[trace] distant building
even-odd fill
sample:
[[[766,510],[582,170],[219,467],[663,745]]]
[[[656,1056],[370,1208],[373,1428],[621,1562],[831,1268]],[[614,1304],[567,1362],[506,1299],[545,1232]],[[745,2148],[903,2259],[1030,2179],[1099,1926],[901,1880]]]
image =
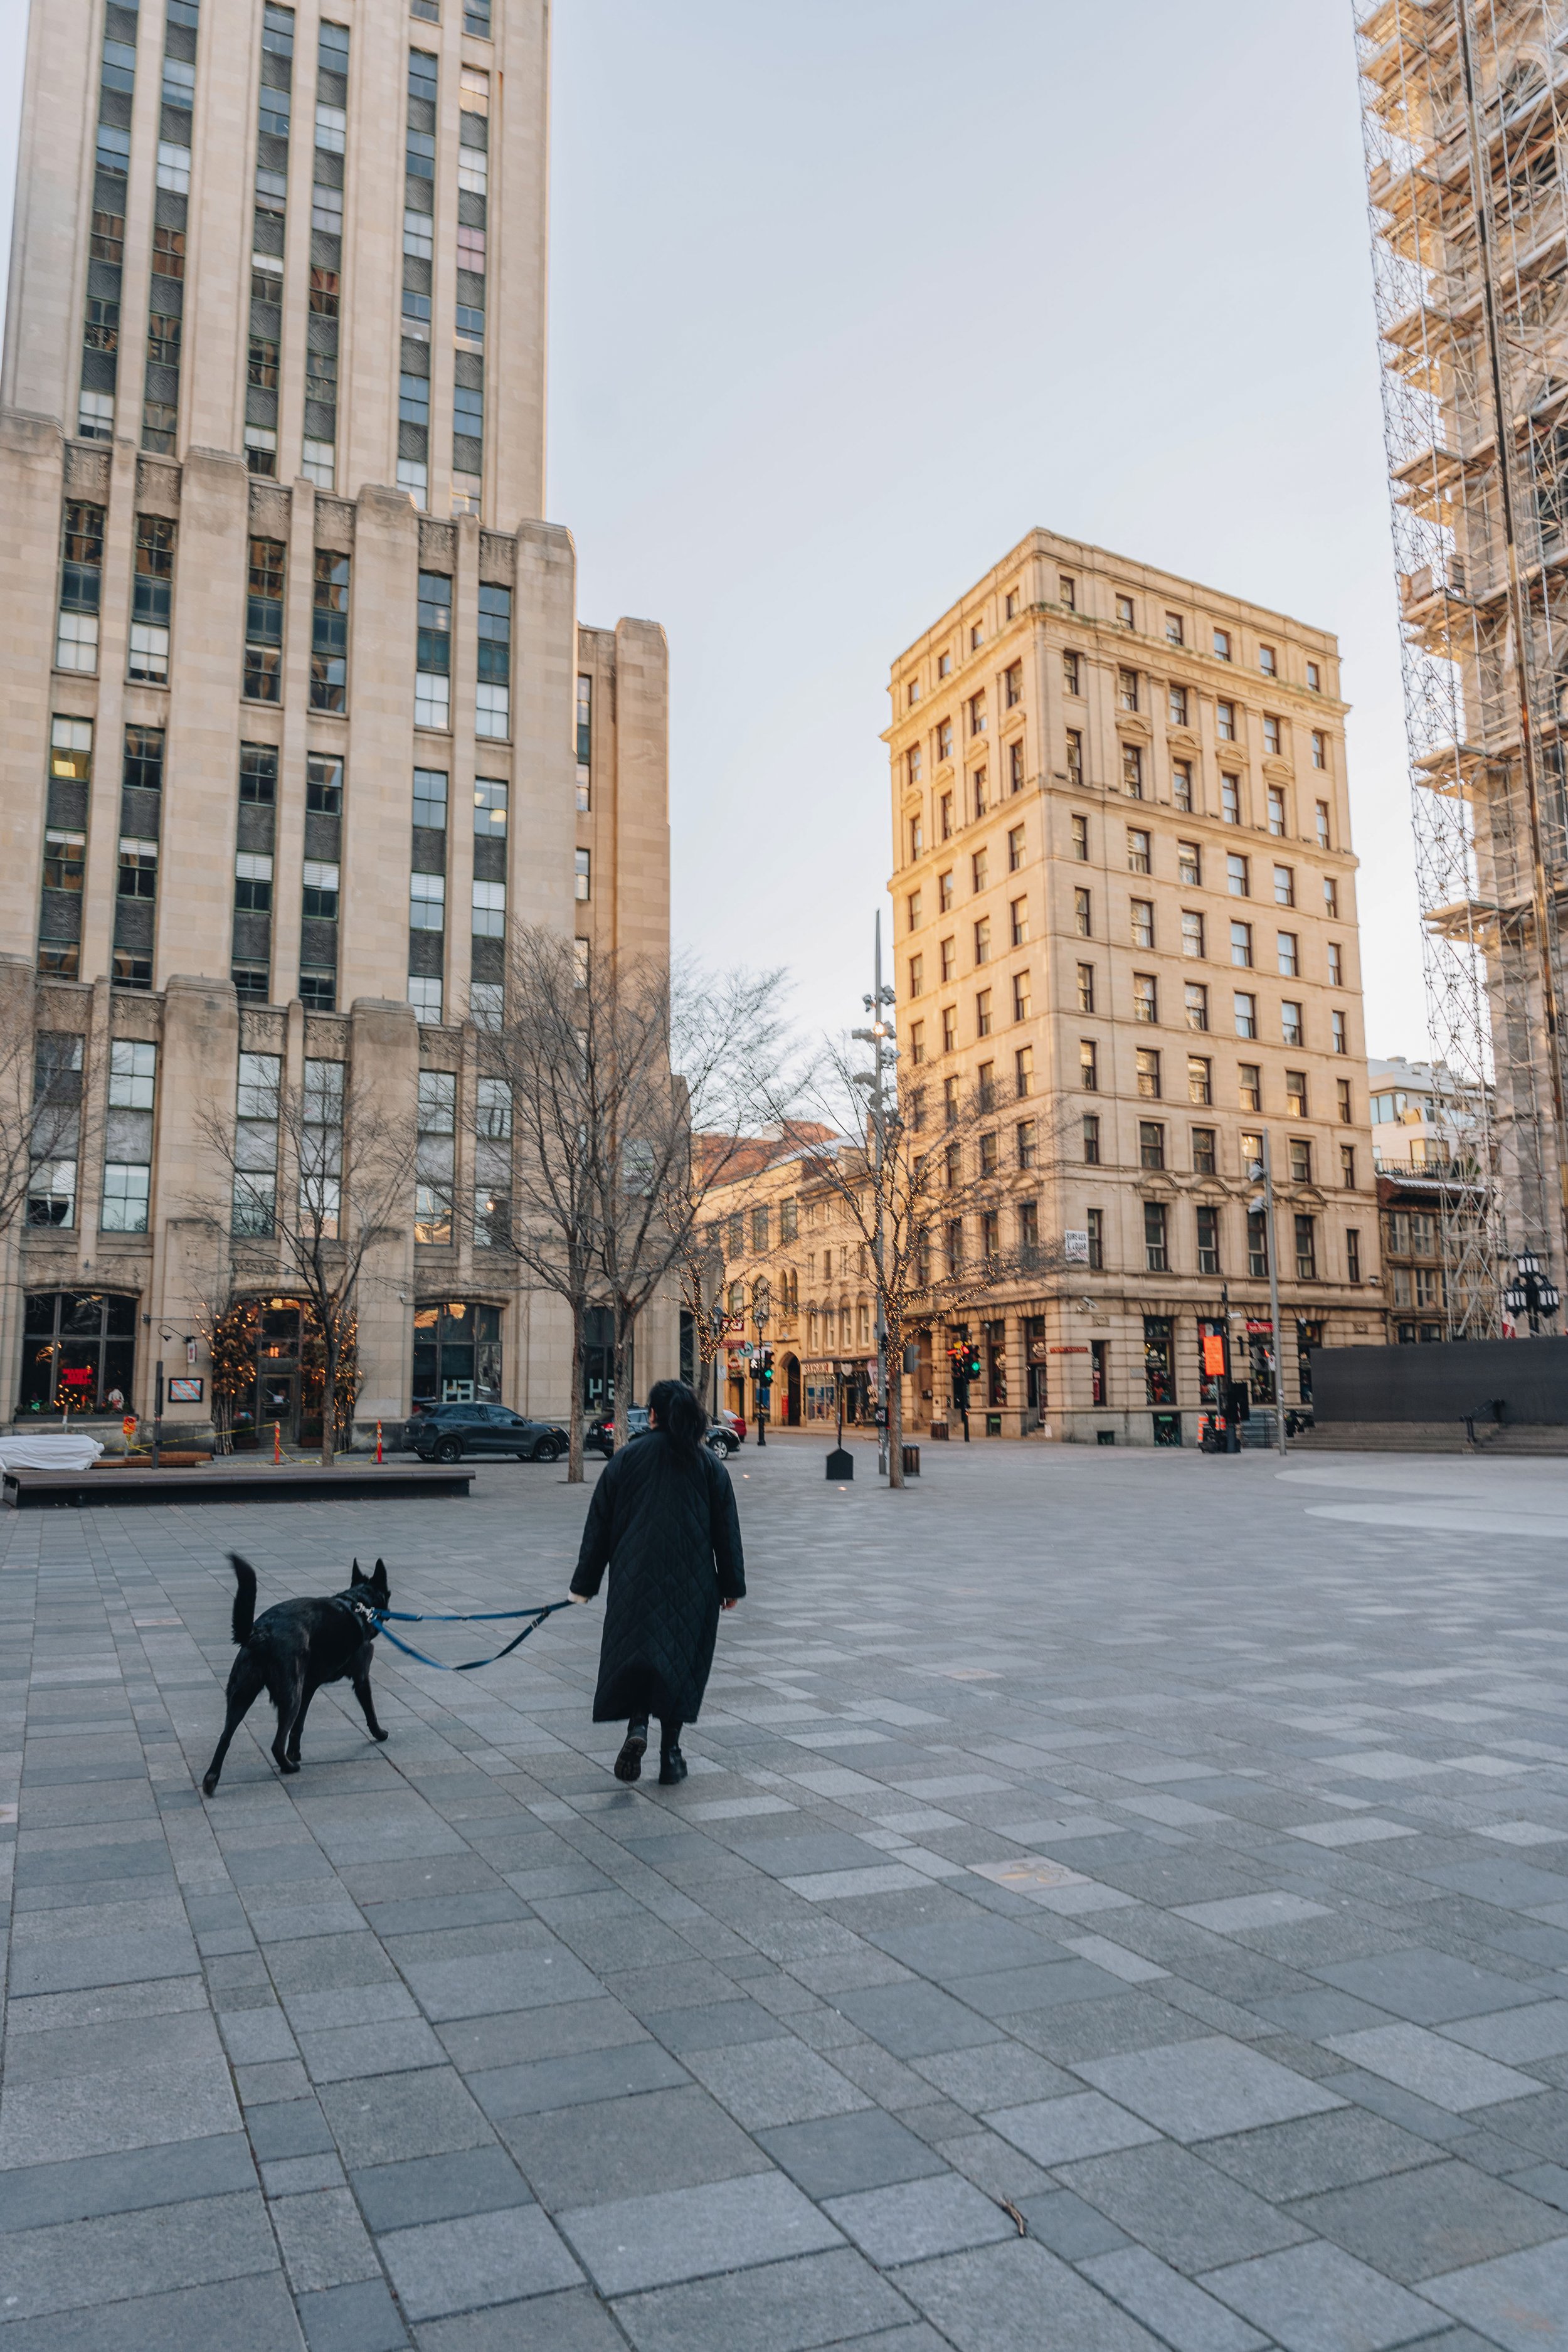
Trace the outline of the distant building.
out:
[[[1471,1146],[1472,1127],[1448,1073],[1439,1066],[1396,1057],[1369,1060],[1369,1093],[1379,1205],[1380,1238],[1389,1338],[1399,1344],[1441,1341],[1448,1337],[1459,1301],[1454,1293],[1472,1258],[1471,1245],[1484,1225],[1485,1194]]]

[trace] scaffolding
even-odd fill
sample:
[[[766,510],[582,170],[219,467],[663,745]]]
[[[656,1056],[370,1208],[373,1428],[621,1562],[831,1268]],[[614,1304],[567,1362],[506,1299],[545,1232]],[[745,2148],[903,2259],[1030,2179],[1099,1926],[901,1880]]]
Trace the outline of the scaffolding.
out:
[[[1492,1337],[1500,1328],[1503,1255],[1531,1249],[1563,1279],[1564,1243],[1563,929],[1568,905],[1568,0],[1358,0],[1355,10],[1390,488],[1403,629],[1404,682],[1428,1013],[1444,1113],[1465,1139],[1461,1181],[1446,1188],[1443,1223],[1449,1338]]]

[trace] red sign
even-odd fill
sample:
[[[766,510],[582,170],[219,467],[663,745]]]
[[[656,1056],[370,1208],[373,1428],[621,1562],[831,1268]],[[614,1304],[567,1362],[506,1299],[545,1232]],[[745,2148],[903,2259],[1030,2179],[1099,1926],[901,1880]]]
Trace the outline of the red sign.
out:
[[[1087,1354],[1091,1351],[1087,1344],[1076,1344],[1074,1345],[1052,1345],[1048,1351],[1051,1355]]]
[[[1261,1320],[1248,1318],[1246,1325],[1247,1331],[1249,1336],[1262,1335],[1271,1337],[1273,1329],[1272,1322],[1267,1319]]]
[[[1203,1338],[1203,1370],[1205,1377],[1223,1377],[1225,1370],[1225,1358],[1226,1352],[1224,1338],[1217,1334],[1205,1333]]]
[[[76,1369],[64,1369],[58,1377],[62,1385],[76,1387],[89,1386],[92,1382],[92,1373],[89,1368]]]

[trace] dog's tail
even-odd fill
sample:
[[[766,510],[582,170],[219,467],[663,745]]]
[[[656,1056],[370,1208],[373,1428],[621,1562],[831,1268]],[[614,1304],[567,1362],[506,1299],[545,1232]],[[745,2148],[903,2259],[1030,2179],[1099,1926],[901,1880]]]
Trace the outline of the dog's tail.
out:
[[[231,1622],[233,1639],[237,1646],[245,1644],[252,1631],[256,1617],[257,1577],[252,1566],[238,1555],[231,1552],[228,1559],[236,1576],[237,1588],[234,1600]]]

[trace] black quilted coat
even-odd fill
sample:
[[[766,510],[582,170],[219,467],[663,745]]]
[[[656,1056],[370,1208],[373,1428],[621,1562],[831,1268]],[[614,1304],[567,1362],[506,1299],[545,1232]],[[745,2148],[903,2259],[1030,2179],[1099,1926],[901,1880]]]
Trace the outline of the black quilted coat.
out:
[[[742,1542],[730,1474],[704,1446],[680,1450],[659,1430],[649,1430],[612,1457],[596,1483],[570,1590],[588,1599],[595,1595],[607,1564],[609,1588],[593,1717],[598,1723],[652,1714],[666,1721],[692,1722],[699,1715],[715,1645],[721,1601],[744,1596]]]

